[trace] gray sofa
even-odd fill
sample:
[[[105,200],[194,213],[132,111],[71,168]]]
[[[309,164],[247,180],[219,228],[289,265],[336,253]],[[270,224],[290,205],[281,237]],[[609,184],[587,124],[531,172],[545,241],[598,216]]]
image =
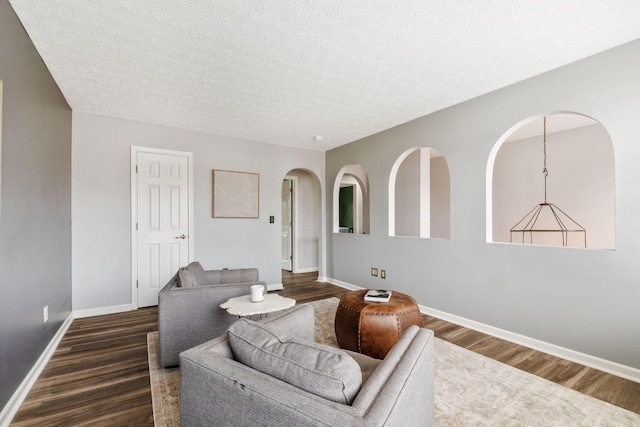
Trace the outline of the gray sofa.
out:
[[[233,297],[249,294],[251,285],[256,284],[267,285],[259,280],[259,272],[256,268],[205,271],[198,262],[194,262],[180,269],[158,294],[158,359],[161,367],[175,366],[179,364],[179,353],[187,349],[212,339],[226,332],[228,328],[237,318],[219,307],[220,304]]]
[[[292,385],[300,379],[296,372],[300,367],[295,364],[283,367],[278,363],[271,367],[291,377],[285,381],[241,363],[235,358],[247,356],[239,346],[253,340],[242,333],[244,328],[265,328],[259,332],[280,336],[273,341],[261,341],[258,357],[264,362],[265,353],[278,352],[280,346],[287,343],[302,346],[304,354],[308,345],[320,346],[313,342],[314,318],[313,307],[302,304],[259,322],[253,322],[242,319],[236,321],[227,334],[181,353],[181,427],[213,425],[220,426],[254,426],[258,425],[299,426],[434,426],[433,349],[433,331],[413,326],[406,330],[399,341],[382,361],[340,349],[330,349],[352,356],[362,372],[362,381],[351,401],[339,403],[330,397],[319,396],[314,388],[329,388],[323,383],[324,378],[301,385]],[[306,355],[296,364],[309,364],[305,369],[316,369],[325,362],[335,360],[335,355],[325,359]],[[294,356],[301,352],[291,347],[278,354],[276,358]],[[344,373],[343,368],[328,372],[330,376],[337,371]]]

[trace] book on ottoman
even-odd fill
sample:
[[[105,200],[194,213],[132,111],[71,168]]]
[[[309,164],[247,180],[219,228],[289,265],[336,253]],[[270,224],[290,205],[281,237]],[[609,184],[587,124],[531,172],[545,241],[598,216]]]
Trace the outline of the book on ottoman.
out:
[[[392,292],[393,291],[387,290],[374,290],[370,289],[364,296],[364,300],[370,302],[389,302]]]

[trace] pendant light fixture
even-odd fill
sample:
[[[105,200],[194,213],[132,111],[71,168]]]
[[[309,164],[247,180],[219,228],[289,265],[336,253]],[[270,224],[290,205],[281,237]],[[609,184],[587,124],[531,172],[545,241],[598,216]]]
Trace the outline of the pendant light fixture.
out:
[[[548,244],[549,240],[561,241],[562,246],[568,246],[569,242],[570,233],[578,233],[586,249],[587,244],[586,239],[586,229],[579,224],[563,211],[555,205],[547,201],[547,178],[548,174],[547,165],[547,117],[543,117],[543,162],[544,188],[544,202],[537,205],[514,226],[510,230],[510,243]],[[543,239],[542,242],[534,240],[534,236],[539,239]]]

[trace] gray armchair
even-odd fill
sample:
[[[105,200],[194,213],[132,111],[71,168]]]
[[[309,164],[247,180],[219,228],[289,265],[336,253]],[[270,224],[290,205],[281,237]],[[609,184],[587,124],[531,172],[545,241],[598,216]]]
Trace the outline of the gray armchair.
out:
[[[236,360],[229,339],[236,324],[228,334],[181,353],[181,427],[210,425],[225,426],[245,426],[266,425],[299,426],[434,426],[433,345],[433,331],[413,326],[406,330],[399,341],[382,361],[345,351],[353,357],[363,370],[361,387],[350,403],[338,403],[254,369]],[[298,305],[278,315],[265,319],[269,327],[279,329],[300,342],[313,338],[313,308],[308,305]],[[371,372],[364,371],[373,367]]]
[[[230,325],[237,319],[218,306],[233,297],[249,294],[251,284],[267,284],[259,281],[259,274],[256,268],[205,271],[198,262],[194,262],[180,269],[158,294],[158,358],[161,368],[179,365],[179,353],[189,348],[205,342],[225,333]]]

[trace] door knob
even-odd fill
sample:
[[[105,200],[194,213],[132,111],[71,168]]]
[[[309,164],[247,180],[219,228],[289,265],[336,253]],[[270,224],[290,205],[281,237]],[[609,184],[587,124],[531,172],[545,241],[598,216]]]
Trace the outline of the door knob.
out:
[[[180,235],[182,236],[175,237],[175,239],[186,239],[186,235],[184,234]]]

